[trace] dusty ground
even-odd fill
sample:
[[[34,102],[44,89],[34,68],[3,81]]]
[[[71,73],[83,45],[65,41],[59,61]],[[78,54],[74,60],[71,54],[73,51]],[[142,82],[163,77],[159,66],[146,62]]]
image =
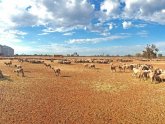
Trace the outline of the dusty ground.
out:
[[[110,72],[109,65],[100,64],[96,64],[97,69],[84,69],[83,64],[61,65],[52,62],[51,64],[62,69],[62,73],[60,77],[55,76],[52,70],[46,68],[40,64],[23,63],[22,65],[25,71],[25,77],[23,78],[18,76],[13,72],[14,68],[8,67],[4,65],[4,61],[0,59],[0,68],[6,76],[4,80],[0,79],[0,124],[111,124],[165,124],[165,83],[153,84],[149,81],[141,81],[131,76],[131,72],[124,73],[120,72],[114,73]],[[165,69],[165,62],[153,62],[154,65]],[[14,64],[19,63],[14,60]]]

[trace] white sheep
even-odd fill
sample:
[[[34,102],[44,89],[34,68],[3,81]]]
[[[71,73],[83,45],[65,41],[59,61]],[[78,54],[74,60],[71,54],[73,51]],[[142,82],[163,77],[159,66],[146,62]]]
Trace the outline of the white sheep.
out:
[[[13,71],[16,72],[19,77],[20,72],[21,73],[23,78],[24,76],[24,72],[23,68],[18,68]]]
[[[58,68],[51,68],[53,69],[56,76],[59,76],[61,74],[61,70]]]

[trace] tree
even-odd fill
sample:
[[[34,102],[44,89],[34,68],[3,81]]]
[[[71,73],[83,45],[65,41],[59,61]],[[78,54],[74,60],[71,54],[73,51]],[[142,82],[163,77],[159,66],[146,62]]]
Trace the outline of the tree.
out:
[[[132,55],[130,54],[126,55],[124,56],[126,57],[132,57]]]
[[[142,54],[140,53],[136,53],[136,55],[134,56],[138,57],[142,57]]]
[[[67,54],[68,57],[72,55],[68,54]]]
[[[106,53],[106,57],[109,57],[111,55],[107,54]]]
[[[163,55],[162,54],[158,54],[158,57],[163,57]]]
[[[152,58],[156,58],[157,57],[157,53],[159,50],[154,44],[148,45],[147,43],[147,47],[146,45],[144,52],[143,50],[143,57],[150,59]]]
[[[78,56],[80,55],[76,52],[75,52],[70,56]]]

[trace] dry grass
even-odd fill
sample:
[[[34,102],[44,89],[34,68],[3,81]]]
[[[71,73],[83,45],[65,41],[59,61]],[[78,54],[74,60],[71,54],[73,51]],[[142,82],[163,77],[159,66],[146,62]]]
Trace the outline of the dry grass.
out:
[[[83,64],[62,65],[55,63],[50,63],[56,67],[61,68],[61,77],[56,77],[52,70],[47,68],[40,64],[20,63],[23,67],[25,71],[25,77],[20,77],[13,73],[13,67],[8,67],[3,64],[4,60],[0,60],[0,68],[6,76],[4,79],[0,79],[0,123],[5,124],[27,124],[31,123],[38,124],[51,124],[60,123],[75,124],[79,123],[90,124],[121,123],[126,124],[131,123],[148,124],[165,123],[165,92],[164,83],[157,84],[153,84],[149,81],[141,81],[138,79],[132,77],[129,71],[125,73],[121,72],[114,73],[110,71],[109,65],[100,64],[96,64],[97,69],[85,69]],[[165,69],[165,65],[161,62],[146,62],[162,68]],[[13,64],[18,64],[18,62],[14,60]]]

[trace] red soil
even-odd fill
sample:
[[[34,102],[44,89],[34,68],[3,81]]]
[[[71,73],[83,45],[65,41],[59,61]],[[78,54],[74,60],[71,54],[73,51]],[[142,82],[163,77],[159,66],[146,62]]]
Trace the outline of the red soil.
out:
[[[85,69],[82,64],[65,65],[61,65],[54,63],[51,65],[61,68],[61,77],[56,77],[52,70],[46,68],[41,64],[21,63],[25,71],[25,77],[18,76],[13,72],[14,68],[5,66],[2,60],[0,62],[0,68],[6,76],[5,79],[0,79],[0,124],[31,124],[29,123],[37,124],[56,124],[54,123],[63,124],[63,123],[70,124],[110,124],[108,123],[117,124],[148,124],[165,123],[165,83],[154,84],[149,81],[141,81],[131,76],[131,72],[125,72],[127,73],[120,72],[114,73],[110,72],[109,65],[100,64],[96,64],[97,69]],[[165,69],[165,63],[156,63],[154,65]],[[14,60],[14,64],[19,63]]]

